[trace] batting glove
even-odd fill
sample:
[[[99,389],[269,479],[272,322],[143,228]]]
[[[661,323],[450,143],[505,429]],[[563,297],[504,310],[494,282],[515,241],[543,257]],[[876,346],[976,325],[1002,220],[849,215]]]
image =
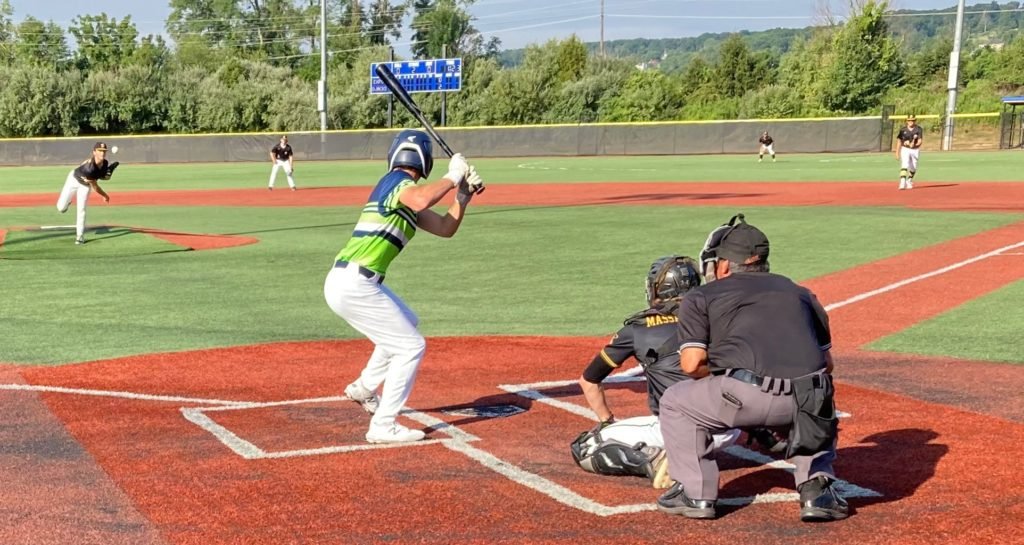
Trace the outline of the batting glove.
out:
[[[475,167],[470,166],[466,182],[471,192],[475,194],[481,192],[484,187],[484,182],[479,174],[476,172]]]
[[[450,158],[448,171],[444,177],[453,183],[453,187],[457,187],[463,180],[469,172],[470,168],[464,156],[460,153],[456,153]]]

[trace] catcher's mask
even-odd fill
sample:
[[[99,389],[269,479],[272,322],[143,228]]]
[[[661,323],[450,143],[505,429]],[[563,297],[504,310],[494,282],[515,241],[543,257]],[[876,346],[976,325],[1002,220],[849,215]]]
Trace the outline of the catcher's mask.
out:
[[[659,258],[653,263],[648,271],[645,286],[645,291],[648,303],[652,305],[657,301],[666,302],[681,298],[687,291],[700,285],[701,279],[696,263],[690,258],[685,256],[672,255]]]
[[[701,252],[700,256],[702,271],[706,281],[710,282],[715,280],[715,267],[718,261],[717,250],[727,234],[731,232],[737,225],[746,223],[744,213],[738,213],[731,218],[727,223],[715,228],[709,235]]]

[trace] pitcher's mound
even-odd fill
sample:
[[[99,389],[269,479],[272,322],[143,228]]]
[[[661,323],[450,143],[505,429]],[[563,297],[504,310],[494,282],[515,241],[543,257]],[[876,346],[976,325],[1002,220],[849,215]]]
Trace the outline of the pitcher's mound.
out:
[[[125,226],[103,226],[89,228],[85,234],[85,244],[76,245],[74,226],[46,226],[42,227],[9,229],[0,240],[0,259],[30,260],[35,259],[62,259],[119,257],[183,251],[221,249],[255,243],[259,239],[239,236],[172,232],[145,228]]]

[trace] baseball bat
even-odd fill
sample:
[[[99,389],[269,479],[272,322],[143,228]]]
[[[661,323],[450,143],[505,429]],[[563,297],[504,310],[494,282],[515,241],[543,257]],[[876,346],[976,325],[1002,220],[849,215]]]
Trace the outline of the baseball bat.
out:
[[[437,132],[432,124],[422,112],[413,99],[400,83],[386,64],[381,63],[376,66],[375,71],[377,75],[393,94],[396,98],[414,117],[422,126],[430,136],[447,155],[448,157],[452,157],[454,153],[450,146],[446,142]],[[486,187],[481,187],[477,193],[482,193]]]

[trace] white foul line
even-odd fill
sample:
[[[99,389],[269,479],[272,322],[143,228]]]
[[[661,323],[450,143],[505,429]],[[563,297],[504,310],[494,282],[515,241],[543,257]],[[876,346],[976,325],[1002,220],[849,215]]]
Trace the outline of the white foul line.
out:
[[[107,397],[136,400],[168,402],[204,405],[219,405],[236,407],[241,406],[251,405],[251,402],[219,400],[160,395],[143,394],[121,391],[67,388],[62,387],[39,385],[13,384],[1,384],[0,390],[26,391],[59,393]]]
[[[854,303],[897,289],[904,286],[966,266],[991,257],[999,255],[1006,251],[1018,248],[1024,246],[1024,241],[1023,241],[994,250],[933,271],[902,280],[877,289],[862,293],[845,300],[830,304],[824,307],[827,312]]]

